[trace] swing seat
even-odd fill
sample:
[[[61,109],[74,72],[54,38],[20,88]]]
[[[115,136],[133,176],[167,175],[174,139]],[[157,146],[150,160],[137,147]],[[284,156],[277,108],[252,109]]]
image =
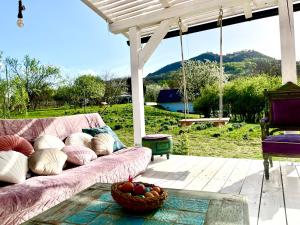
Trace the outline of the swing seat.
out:
[[[195,123],[199,123],[208,122],[213,124],[213,126],[219,127],[224,125],[228,123],[230,119],[231,118],[201,118],[197,119],[183,119],[179,121],[180,125],[183,126],[189,126]]]

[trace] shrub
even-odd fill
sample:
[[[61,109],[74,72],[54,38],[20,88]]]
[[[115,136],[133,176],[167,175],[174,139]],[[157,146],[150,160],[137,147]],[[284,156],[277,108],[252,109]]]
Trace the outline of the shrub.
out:
[[[178,143],[174,144],[174,147],[172,152],[173,154],[182,155],[188,155],[189,153],[189,143],[188,136],[186,132],[183,132],[183,133],[179,135],[178,139]]]

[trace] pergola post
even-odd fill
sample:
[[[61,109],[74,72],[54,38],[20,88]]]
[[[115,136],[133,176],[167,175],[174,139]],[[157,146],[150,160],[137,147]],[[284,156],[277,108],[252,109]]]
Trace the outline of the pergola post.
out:
[[[278,0],[279,12],[280,35],[281,49],[281,64],[282,80],[283,85],[289,81],[297,84],[296,60],[295,47],[294,21],[293,8],[293,0]]]
[[[133,112],[133,116],[134,138],[134,142],[135,146],[142,146],[142,138],[145,134],[145,128],[144,107],[143,84],[143,67],[140,62],[139,58],[142,47],[141,42],[140,32],[137,27],[133,27],[129,29],[130,50],[131,68],[131,80],[132,92]]]

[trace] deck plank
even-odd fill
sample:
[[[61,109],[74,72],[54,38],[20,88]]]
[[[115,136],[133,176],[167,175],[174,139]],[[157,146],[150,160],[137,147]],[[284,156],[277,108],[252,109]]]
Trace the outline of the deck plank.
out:
[[[220,191],[220,193],[225,193],[240,194],[245,178],[250,168],[251,162],[251,160],[247,159],[239,159],[239,161],[235,168],[235,169],[226,182],[223,187]]]
[[[229,159],[221,158],[216,158],[209,166],[195,177],[185,188],[187,190],[202,190],[207,183],[213,178],[222,167]]]
[[[280,167],[279,162],[274,162],[274,167],[270,171],[270,176],[269,180],[264,179],[261,200],[260,211],[259,216],[258,225],[286,225],[286,218],[284,204],[282,185],[281,178]]]
[[[222,188],[235,168],[239,160],[237,159],[228,159],[227,161],[212,179],[206,184],[202,190],[205,191],[215,192],[219,192]]]
[[[299,214],[300,210],[300,181],[298,173],[296,168],[294,164],[292,163],[284,162],[280,162],[280,165],[281,169],[284,194],[285,200],[287,219],[289,225],[299,225],[300,223],[300,218]]]
[[[252,159],[250,168],[248,174],[247,174],[242,187],[240,194],[241,194],[247,197],[249,210],[249,215],[250,225],[257,225],[258,220],[259,208],[261,196],[261,190],[263,179],[263,164],[262,160],[253,160]]]

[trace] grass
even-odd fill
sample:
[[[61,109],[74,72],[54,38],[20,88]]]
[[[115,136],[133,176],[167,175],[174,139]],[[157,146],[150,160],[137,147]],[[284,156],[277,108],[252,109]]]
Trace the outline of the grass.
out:
[[[233,158],[257,158],[261,159],[260,128],[258,124],[235,123],[231,123],[220,128],[210,126],[210,124],[195,124],[188,128],[183,128],[178,126],[178,120],[183,119],[183,114],[170,112],[151,106],[145,106],[145,113],[146,133],[167,133],[173,135],[175,152],[180,153],[183,144],[188,146],[188,152],[190,155],[203,156],[228,157]],[[131,104],[124,104],[105,107],[99,107],[95,106],[86,108],[85,112],[83,108],[74,109],[62,108],[54,108],[34,111],[30,111],[25,115],[19,115],[13,117],[15,118],[37,118],[70,115],[87,112],[98,112],[106,123],[115,131],[123,142],[129,146],[133,145],[133,131],[132,108]],[[183,133],[187,136],[188,143],[182,141]],[[195,115],[190,115],[190,117],[199,117]]]

